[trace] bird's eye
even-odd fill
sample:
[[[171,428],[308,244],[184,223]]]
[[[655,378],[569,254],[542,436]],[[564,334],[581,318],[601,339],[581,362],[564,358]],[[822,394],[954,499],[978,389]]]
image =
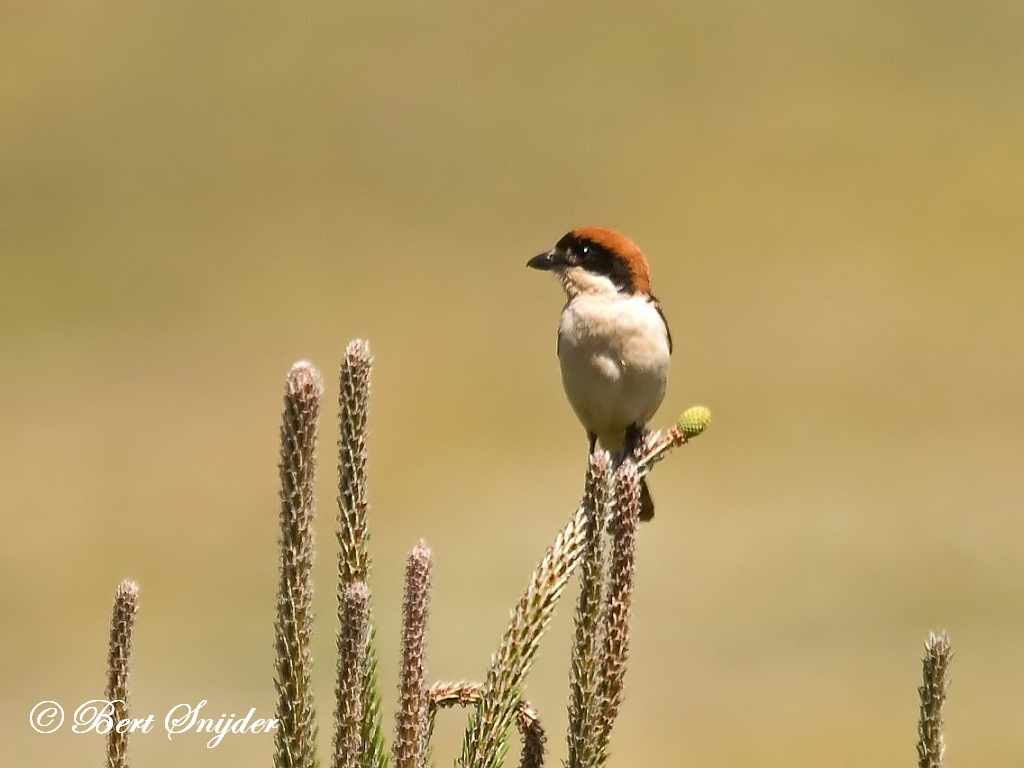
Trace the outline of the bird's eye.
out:
[[[590,252],[590,246],[588,245],[583,245],[582,248],[582,253],[587,256]]]

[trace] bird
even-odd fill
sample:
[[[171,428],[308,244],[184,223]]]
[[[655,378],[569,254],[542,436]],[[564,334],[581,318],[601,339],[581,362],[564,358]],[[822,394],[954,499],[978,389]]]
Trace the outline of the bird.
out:
[[[673,343],[665,314],[651,291],[650,267],[640,248],[624,235],[607,228],[590,226],[574,229],[559,239],[553,248],[528,260],[527,267],[556,274],[567,298],[559,320],[556,349],[565,396],[587,434],[591,455],[599,445],[622,461],[633,454],[642,443],[650,421],[661,404],[665,394]],[[654,514],[654,503],[645,479],[641,481],[641,520],[650,520]]]

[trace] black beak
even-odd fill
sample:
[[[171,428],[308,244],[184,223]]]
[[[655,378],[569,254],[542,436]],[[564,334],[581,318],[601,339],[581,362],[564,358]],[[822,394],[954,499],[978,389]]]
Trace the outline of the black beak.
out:
[[[527,266],[534,269],[549,271],[561,267],[567,266],[568,262],[564,253],[557,249],[552,249],[551,251],[540,254],[532,258],[527,262]]]

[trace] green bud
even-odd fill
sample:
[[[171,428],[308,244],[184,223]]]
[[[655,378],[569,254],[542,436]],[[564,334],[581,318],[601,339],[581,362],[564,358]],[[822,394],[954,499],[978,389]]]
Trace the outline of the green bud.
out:
[[[709,409],[703,406],[692,406],[685,411],[679,418],[678,425],[687,438],[692,438],[703,432],[709,424],[711,417],[711,413]]]

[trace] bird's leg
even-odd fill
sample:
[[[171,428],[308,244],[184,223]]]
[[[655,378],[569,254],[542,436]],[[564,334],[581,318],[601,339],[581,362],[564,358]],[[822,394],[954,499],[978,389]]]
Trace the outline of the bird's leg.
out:
[[[641,448],[643,447],[648,429],[644,426],[636,424],[632,424],[626,429],[622,452],[622,459],[629,458],[635,460]]]

